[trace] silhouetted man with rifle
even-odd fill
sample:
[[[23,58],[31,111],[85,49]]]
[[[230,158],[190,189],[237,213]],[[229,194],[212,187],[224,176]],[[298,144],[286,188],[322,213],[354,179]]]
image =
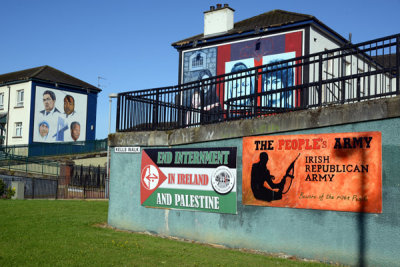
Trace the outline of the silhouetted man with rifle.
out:
[[[292,181],[290,181],[290,184],[287,190],[283,192],[287,177],[294,179],[294,165],[300,154],[296,158],[290,165],[287,170],[285,175],[279,183],[274,183],[275,177],[271,175],[269,171],[266,166],[268,159],[268,154],[265,152],[260,153],[260,158],[259,162],[253,164],[251,174],[251,186],[253,194],[256,199],[270,202],[271,201],[278,200],[282,199],[282,194],[285,194],[289,191]]]

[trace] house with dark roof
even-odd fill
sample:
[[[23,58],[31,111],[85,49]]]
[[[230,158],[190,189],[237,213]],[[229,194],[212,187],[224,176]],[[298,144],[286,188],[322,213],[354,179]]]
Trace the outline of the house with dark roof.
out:
[[[195,81],[202,69],[208,69],[213,76],[224,74],[230,71],[229,66],[241,62],[249,68],[266,64],[272,60],[293,58],[340,47],[346,44],[347,40],[313,16],[280,10],[274,10],[234,23],[234,10],[226,4],[209,7],[211,9],[204,12],[204,33],[193,36],[173,43],[172,46],[177,49],[180,55],[180,83]]]
[[[320,96],[323,103],[340,100],[341,91],[345,87],[346,97],[352,97],[357,94],[362,97],[367,95],[366,78],[361,83],[361,87],[357,88],[357,80],[351,80],[342,85],[323,83],[321,95],[318,91],[318,87],[311,88],[301,95],[289,92],[285,94],[272,92],[293,86],[316,83],[321,80],[326,80],[373,71],[380,67],[377,58],[369,57],[361,52],[350,51],[348,56],[339,55],[340,51],[322,55],[323,58],[318,58],[318,53],[346,47],[352,45],[349,41],[313,16],[280,10],[274,10],[234,23],[234,10],[228,5],[219,4],[215,7],[211,5],[210,10],[204,12],[204,33],[200,34],[172,43],[179,53],[179,83],[184,84],[205,79],[209,77],[232,74],[231,78],[235,79],[239,72],[243,75],[243,70],[249,69],[249,76],[252,69],[269,64],[275,64],[273,68],[279,67],[278,62],[285,61],[280,69],[284,68],[276,79],[264,77],[257,82],[252,78],[241,79],[240,83],[228,82],[217,90],[209,94],[205,92],[205,102],[209,103],[218,101],[223,110],[233,110],[237,101],[232,99],[245,98],[253,94],[256,86],[259,93],[271,92],[261,100],[261,106],[268,106],[274,108],[285,108],[289,107],[313,105]],[[376,93],[392,90],[391,82],[379,83],[375,81],[376,77],[370,76],[368,84],[377,84]],[[182,103],[191,103],[192,94],[185,94],[182,99]],[[313,63],[309,64],[300,61],[302,57]],[[291,64],[304,64],[303,66],[290,68]],[[323,61],[320,75],[318,60]],[[213,95],[214,101],[207,100],[207,95]],[[242,101],[240,107],[246,106],[246,102]],[[284,106],[278,103],[286,103]]]
[[[97,96],[101,89],[47,65],[39,67],[8,73],[0,75],[0,127],[1,141],[3,145],[22,145],[36,143],[47,143],[95,140]]]

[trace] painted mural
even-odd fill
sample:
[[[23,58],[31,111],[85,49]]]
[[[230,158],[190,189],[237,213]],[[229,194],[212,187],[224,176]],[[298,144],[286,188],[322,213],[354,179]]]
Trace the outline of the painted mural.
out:
[[[295,68],[291,67],[292,62],[288,62],[280,63],[280,62],[295,58],[295,52],[287,52],[283,53],[265,56],[263,58],[263,64],[268,64],[266,68],[264,68],[262,78],[262,91],[263,93],[267,92],[268,94],[262,96],[262,106],[274,108],[289,108],[294,107],[294,98],[295,92],[291,91],[277,92],[278,90],[293,86],[295,85],[294,76],[295,78]]]
[[[251,108],[253,104],[252,98],[247,98],[250,94],[254,94],[254,77],[246,77],[254,72],[248,71],[244,71],[254,67],[254,58],[248,58],[246,59],[237,60],[225,62],[225,69],[227,74],[232,74],[227,77],[227,81],[225,83],[224,100],[224,104],[225,110],[235,110],[242,109]]]
[[[382,213],[382,145],[380,132],[358,132],[356,133],[341,133],[298,135],[268,136],[247,137],[243,139],[243,162],[242,199],[244,205],[250,205],[343,211],[377,213]]]
[[[190,90],[185,90],[181,97],[181,103],[185,106],[195,109],[200,109],[202,99],[204,99],[204,103],[203,107],[205,111],[207,111],[208,116],[205,116],[204,121],[214,121],[219,119],[221,112],[220,100],[218,95],[216,92],[216,87],[212,80],[207,80],[207,79],[216,75],[217,48],[208,48],[184,53],[183,68],[183,83],[198,82],[192,86]],[[195,124],[200,122],[200,112],[193,110],[189,110],[185,115],[185,120],[187,125]]]
[[[237,214],[237,195],[236,190],[237,186],[236,171],[236,147],[224,147],[222,148],[192,148],[170,149],[145,149],[142,151],[141,174],[141,184],[140,188],[141,200],[142,205],[148,207],[191,210],[219,213],[226,213]]]
[[[195,101],[192,97],[196,90],[204,95],[205,106],[209,105],[213,105],[214,110],[234,110],[247,108],[253,105],[254,99],[248,96],[254,93],[256,87],[259,93],[263,92],[263,97],[259,99],[257,105],[274,108],[286,108],[295,106],[299,100],[295,91],[281,92],[278,90],[288,86],[292,86],[300,82],[301,70],[291,67],[292,62],[280,64],[276,62],[284,60],[288,60],[302,55],[302,31],[298,31],[273,36],[224,44],[211,48],[194,50],[183,53],[183,63],[182,82],[200,81],[204,77],[227,74],[233,74],[226,76],[226,82],[211,86],[211,84],[203,90],[204,84],[200,85],[189,94],[185,95],[182,99],[182,103],[187,106],[192,106]],[[241,75],[251,74],[252,70],[246,72],[244,70],[263,65],[266,64],[272,64],[264,70],[262,77],[258,79],[258,83],[256,86],[254,77],[244,77],[233,82],[231,78],[237,78]],[[244,71],[242,74],[237,73],[240,71]],[[205,75],[202,76],[202,71]]]
[[[35,101],[34,122],[33,142],[43,142],[47,143],[58,142],[62,142],[85,141],[86,137],[87,99],[87,95],[74,93],[55,89],[37,86],[36,89]]]

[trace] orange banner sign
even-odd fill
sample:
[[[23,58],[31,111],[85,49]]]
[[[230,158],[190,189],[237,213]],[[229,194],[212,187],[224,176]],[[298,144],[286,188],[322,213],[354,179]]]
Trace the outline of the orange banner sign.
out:
[[[297,135],[265,136],[249,137],[243,138],[243,172],[242,199],[244,205],[252,205],[327,210],[378,213],[382,213],[382,148],[380,132],[359,132],[357,133],[344,133]]]

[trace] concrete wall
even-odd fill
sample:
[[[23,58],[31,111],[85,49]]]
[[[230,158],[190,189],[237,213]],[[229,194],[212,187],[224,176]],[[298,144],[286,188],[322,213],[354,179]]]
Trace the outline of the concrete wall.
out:
[[[111,185],[108,223],[114,227],[136,231],[147,231],[163,235],[180,237],[210,243],[222,244],[230,247],[255,249],[268,252],[281,252],[302,257],[352,264],[360,264],[386,266],[399,266],[398,257],[398,249],[400,245],[400,211],[397,206],[400,200],[400,182],[398,174],[400,170],[400,139],[397,138],[400,127],[400,97],[360,103],[295,112],[256,119],[231,122],[166,132],[118,133],[110,136],[110,146],[138,145],[143,148],[168,146],[179,147],[237,147],[238,156],[237,161],[237,197],[238,215],[146,208],[140,205],[140,180],[141,154],[133,154],[111,153]],[[336,133],[338,132],[382,131],[382,181],[383,210],[381,214],[376,214],[251,206],[242,206],[242,137],[256,135]]]

